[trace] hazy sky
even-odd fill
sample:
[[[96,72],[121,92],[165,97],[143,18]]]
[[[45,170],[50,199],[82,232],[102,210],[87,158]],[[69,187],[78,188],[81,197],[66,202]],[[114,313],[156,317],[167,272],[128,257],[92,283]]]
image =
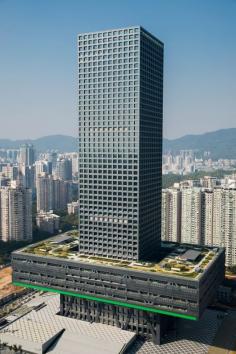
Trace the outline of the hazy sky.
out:
[[[0,0],[0,138],[34,138],[51,134],[77,134],[77,117],[76,104],[77,76],[76,41],[77,33],[134,25],[141,25],[161,39],[165,44],[164,120],[164,133],[166,137],[172,138],[191,133],[198,133],[236,126],[236,0]]]

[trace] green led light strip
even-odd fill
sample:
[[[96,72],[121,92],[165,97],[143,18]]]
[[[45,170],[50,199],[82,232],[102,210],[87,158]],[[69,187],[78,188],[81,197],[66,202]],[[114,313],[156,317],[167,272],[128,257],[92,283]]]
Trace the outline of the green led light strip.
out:
[[[84,299],[90,300],[97,301],[109,304],[121,306],[150,312],[157,313],[170,316],[182,318],[190,320],[197,320],[197,317],[188,315],[181,314],[173,312],[156,309],[128,303],[112,300],[100,298],[88,295],[84,295],[73,292],[60,290],[41,286],[19,282],[13,282],[12,285],[28,288],[36,289],[42,291],[49,292],[53,292],[61,294],[66,295],[77,297]]]

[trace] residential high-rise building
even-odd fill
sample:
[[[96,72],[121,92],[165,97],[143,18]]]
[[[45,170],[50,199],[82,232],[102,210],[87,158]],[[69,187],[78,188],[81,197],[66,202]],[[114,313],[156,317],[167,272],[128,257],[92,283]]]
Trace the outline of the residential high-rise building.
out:
[[[225,226],[225,189],[220,187],[221,188],[218,188],[214,189],[213,196],[213,210],[212,239],[212,245],[219,245],[224,247],[225,245],[225,236],[224,232]],[[206,243],[210,244],[211,246],[211,243]]]
[[[39,212],[41,211],[48,212],[51,210],[63,210],[67,208],[67,203],[72,202],[72,190],[73,186],[71,181],[65,181],[58,179],[51,175],[47,175],[46,173],[39,175],[36,179],[37,204],[37,211]]]
[[[204,176],[201,180],[201,185],[205,188],[212,188],[216,187],[217,183],[217,179],[216,177],[208,176]]]
[[[35,161],[35,151],[33,145],[29,144],[25,144],[21,146],[20,145],[19,159],[19,163],[22,164],[29,166],[33,165]]]
[[[18,180],[19,180],[21,185],[26,188],[30,188],[34,193],[35,187],[35,166],[31,165],[27,165],[21,164],[19,166],[19,173]]]
[[[164,241],[181,242],[181,191],[175,188],[166,189],[162,190],[162,240]]]
[[[54,174],[56,178],[66,181],[71,181],[72,179],[72,160],[67,158],[61,158],[57,160],[55,172]]]
[[[160,41],[140,27],[133,27],[124,29],[78,35],[79,64],[79,141],[80,147],[79,170],[80,192],[80,243],[79,248],[81,253],[115,258],[130,259],[149,259],[157,256],[161,238],[161,196],[162,130],[163,70],[163,45]],[[94,47],[91,43],[97,43]]]
[[[38,212],[42,211],[46,212],[50,210],[53,210],[53,195],[54,197],[53,188],[53,177],[44,173],[45,174],[38,175],[36,178],[36,186],[37,210]]]
[[[79,167],[78,163],[79,165],[79,160],[78,153],[73,153],[72,156],[72,172],[73,176],[78,176]]]
[[[0,187],[7,186],[9,186],[11,182],[11,179],[10,178],[5,176],[0,172]]]
[[[212,246],[225,247],[226,261],[226,265],[229,266],[236,264],[236,216],[235,212],[236,204],[236,188],[229,188],[220,186],[213,188],[188,187],[180,186],[180,190],[173,188],[166,189],[162,191],[162,241],[178,241],[182,243],[202,244]],[[175,230],[180,230],[179,234]]]
[[[181,234],[181,242],[185,243],[198,244],[203,244],[202,225],[202,193],[201,188],[194,187],[192,188],[184,188],[182,191],[182,211]]]
[[[39,160],[35,162],[35,176],[37,179],[37,175],[38,176],[45,173],[50,174],[52,174],[52,162],[47,160]]]
[[[203,236],[202,234],[203,243],[207,245],[213,245],[213,217],[215,208],[214,201],[214,193],[212,189],[207,189],[202,191],[202,199],[201,212],[202,228]]]
[[[45,160],[49,160],[47,161],[51,162],[52,166],[52,171],[54,172],[56,168],[57,159],[58,157],[58,153],[56,151],[52,151],[45,154]]]
[[[22,187],[12,183],[12,186],[6,187],[2,187],[0,190],[0,237],[2,241],[30,241],[32,238],[32,194],[31,190]]]
[[[213,215],[212,238],[212,245],[221,246],[225,247],[226,261],[226,266],[231,266],[236,264],[236,207],[236,188],[214,188]]]
[[[11,179],[9,180],[15,181],[13,180],[17,180],[19,174],[19,170],[18,166],[14,164],[9,163],[7,164],[6,165],[2,167],[2,174],[7,177]]]
[[[225,244],[226,264],[227,266],[236,265],[236,189],[226,189],[225,192],[225,210],[224,208],[225,217],[224,234]]]

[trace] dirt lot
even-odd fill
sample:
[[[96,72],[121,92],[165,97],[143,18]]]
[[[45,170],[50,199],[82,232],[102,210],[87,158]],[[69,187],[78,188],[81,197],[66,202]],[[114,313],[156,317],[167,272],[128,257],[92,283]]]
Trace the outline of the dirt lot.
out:
[[[0,298],[4,297],[12,293],[14,293],[22,290],[21,288],[14,286],[11,284],[12,280],[12,268],[10,267],[6,267],[8,268],[0,269]]]

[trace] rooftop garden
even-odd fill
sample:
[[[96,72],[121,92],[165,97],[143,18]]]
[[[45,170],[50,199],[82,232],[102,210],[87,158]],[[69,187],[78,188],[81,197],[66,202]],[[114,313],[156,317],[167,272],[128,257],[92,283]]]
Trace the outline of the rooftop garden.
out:
[[[22,252],[33,254],[40,256],[49,256],[67,259],[89,263],[97,263],[103,265],[122,267],[138,270],[165,274],[195,278],[199,278],[200,276],[212,261],[218,252],[218,248],[215,248],[185,245],[180,245],[172,248],[172,251],[159,262],[152,262],[134,261],[114,259],[95,256],[90,256],[83,254],[79,254],[78,249],[78,235],[77,231],[71,231],[64,234],[24,248]],[[196,256],[189,260],[187,256],[187,251],[196,252]]]
[[[76,231],[70,231],[60,236],[62,237],[60,242],[60,238],[56,237],[55,238],[51,238],[42,242],[29,246],[24,249],[23,250],[24,253],[28,253],[37,255],[42,256],[50,256],[62,258],[69,258],[78,253],[78,232]],[[65,236],[69,236],[65,238],[64,239]]]

